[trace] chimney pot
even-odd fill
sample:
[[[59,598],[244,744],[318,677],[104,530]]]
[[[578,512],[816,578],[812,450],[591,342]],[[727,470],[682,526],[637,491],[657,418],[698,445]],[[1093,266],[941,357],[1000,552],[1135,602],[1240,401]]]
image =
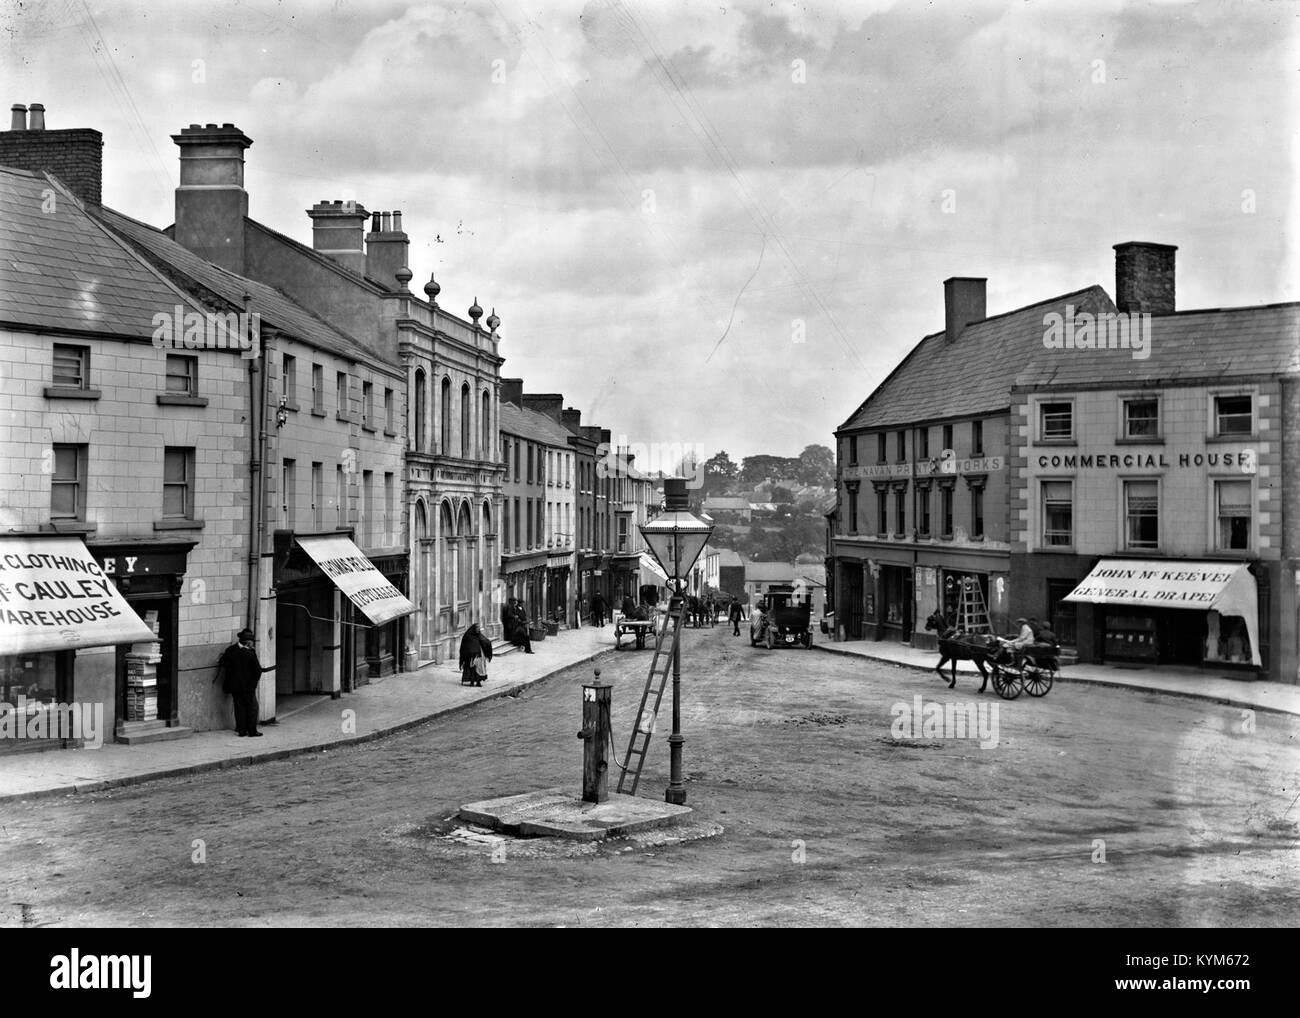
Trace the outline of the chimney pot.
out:
[[[387,233],[391,232],[391,213],[387,212],[383,212],[381,215],[381,233]]]
[[[392,214],[392,231],[398,233],[402,232],[401,211],[395,210]]]
[[[39,103],[32,103],[29,107],[29,117],[28,130],[41,131],[45,130],[44,106]]]
[[[22,131],[27,129],[27,107],[22,104],[14,104],[11,108],[12,113],[11,126],[11,130]]]
[[[945,295],[945,342],[954,342],[969,325],[986,319],[986,277],[952,277],[944,281]]]

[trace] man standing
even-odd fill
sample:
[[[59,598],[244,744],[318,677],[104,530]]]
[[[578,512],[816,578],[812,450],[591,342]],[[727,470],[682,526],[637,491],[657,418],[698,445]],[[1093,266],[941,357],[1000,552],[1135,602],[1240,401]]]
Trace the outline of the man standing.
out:
[[[591,599],[591,606],[593,625],[604,628],[605,620],[605,602],[603,597],[600,592],[596,592]]]
[[[223,690],[232,695],[237,735],[241,737],[260,737],[264,734],[257,730],[258,708],[256,689],[262,673],[262,667],[254,649],[254,632],[246,627],[237,634],[236,641],[222,653],[218,663],[218,675],[223,681]]]
[[[733,625],[733,636],[740,636],[740,631],[739,627],[743,617],[743,612],[740,603],[738,599],[732,599],[729,611],[729,619]]]

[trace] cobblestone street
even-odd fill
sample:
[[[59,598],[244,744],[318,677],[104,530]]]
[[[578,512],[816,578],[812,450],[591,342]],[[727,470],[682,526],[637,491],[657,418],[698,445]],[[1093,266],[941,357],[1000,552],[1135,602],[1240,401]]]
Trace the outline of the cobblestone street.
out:
[[[953,691],[933,675],[813,651],[754,649],[722,627],[687,632],[683,648],[683,724],[692,834],[713,834],[678,843],[661,836],[593,845],[515,840],[501,843],[450,837],[461,803],[552,786],[579,787],[581,687],[594,665],[574,667],[531,689],[363,746],[95,794],[5,804],[0,815],[5,849],[3,919],[7,925],[664,925],[948,925],[1245,926],[1290,924],[1299,910],[1294,717],[1181,699],[1063,682],[1042,699],[1000,700],[963,676]],[[897,740],[896,715],[930,702],[986,706],[984,738],[932,738],[919,729]],[[615,746],[622,755],[651,655],[624,650],[594,661],[613,689]],[[658,799],[666,782],[670,700],[666,694],[639,794]]]

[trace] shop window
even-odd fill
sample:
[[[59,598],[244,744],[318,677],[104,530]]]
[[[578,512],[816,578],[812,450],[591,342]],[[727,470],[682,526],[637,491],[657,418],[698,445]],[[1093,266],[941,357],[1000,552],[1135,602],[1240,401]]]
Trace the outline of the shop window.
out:
[[[1124,481],[1126,525],[1126,549],[1155,549],[1159,547],[1159,501],[1158,482],[1154,480]]]
[[[1039,405],[1039,440],[1044,441],[1067,441],[1073,439],[1073,405],[1069,402],[1044,402]]]
[[[164,452],[163,517],[173,519],[192,519],[194,515],[194,492],[193,488],[194,458],[194,448],[167,447]]]
[[[84,445],[56,444],[53,448],[54,460],[51,493],[51,519],[84,520],[86,509],[85,496],[88,447]]]
[[[53,375],[52,384],[56,387],[84,390],[88,388],[90,347],[59,344],[53,346]]]
[[[198,361],[197,357],[184,355],[166,355],[166,366],[165,389],[166,393],[188,396],[198,395],[197,384]]]
[[[1215,434],[1221,436],[1249,435],[1253,433],[1253,401],[1251,395],[1215,396]]]
[[[1246,480],[1215,481],[1215,490],[1217,529],[1217,550],[1229,551],[1250,549],[1252,514],[1251,482]]]
[[[950,538],[953,534],[953,509],[954,491],[952,485],[945,485],[940,488],[941,502],[941,536]]]
[[[1073,504],[1072,481],[1043,481],[1041,485],[1043,513],[1043,545],[1051,547],[1064,547],[1073,545]]]
[[[1124,437],[1129,439],[1156,438],[1160,435],[1159,414],[1159,400],[1152,398],[1124,400]]]
[[[983,434],[983,421],[971,421],[971,456],[978,456],[982,455],[984,451]]]

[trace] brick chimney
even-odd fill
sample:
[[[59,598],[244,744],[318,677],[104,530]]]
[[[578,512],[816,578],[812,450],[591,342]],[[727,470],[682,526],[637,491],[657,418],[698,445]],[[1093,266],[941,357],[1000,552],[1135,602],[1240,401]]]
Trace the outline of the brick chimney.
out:
[[[323,201],[306,210],[313,223],[313,249],[360,275],[366,274],[365,226],[369,215],[363,206],[354,201]]]
[[[180,149],[180,184],[175,193],[175,218],[174,239],[193,253],[226,269],[243,274],[245,261],[245,219],[248,213],[248,196],[244,188],[244,152],[253,142],[231,123],[220,125],[192,125],[171,137]]]
[[[502,378],[500,382],[501,390],[501,401],[511,403],[522,409],[523,403],[523,378]]]
[[[1116,307],[1121,312],[1164,314],[1173,313],[1175,309],[1175,246],[1143,242],[1127,242],[1113,246],[1116,253]]]
[[[966,277],[952,277],[944,281],[945,295],[945,340],[953,343],[969,325],[986,319],[986,278]]]
[[[559,394],[523,394],[523,404],[525,408],[543,414],[557,423],[561,422],[563,410],[563,396]]]
[[[399,289],[395,273],[408,266],[409,254],[409,239],[402,230],[401,211],[372,213],[371,233],[366,234],[365,274],[373,280],[388,289],[395,291]]]
[[[562,410],[561,423],[575,435],[582,435],[581,416],[581,411],[574,408],[565,408]]]
[[[47,172],[56,177],[84,202],[94,205],[101,204],[102,176],[102,133],[92,129],[45,130],[44,105],[34,102],[30,107],[19,104],[12,105],[11,130],[0,133],[0,165],[36,173]]]

